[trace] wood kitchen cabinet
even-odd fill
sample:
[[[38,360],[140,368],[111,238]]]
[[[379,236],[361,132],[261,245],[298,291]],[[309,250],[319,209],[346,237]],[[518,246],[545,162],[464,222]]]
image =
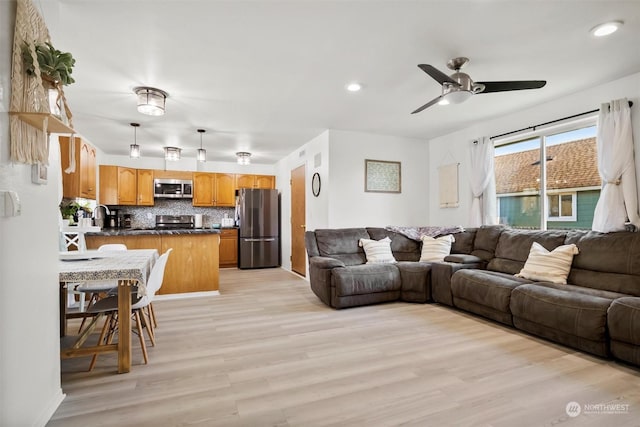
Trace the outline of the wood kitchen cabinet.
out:
[[[199,172],[193,172],[193,206],[208,206],[231,207],[235,207],[235,174],[230,174]]]
[[[275,176],[271,175],[259,175],[241,174],[237,174],[236,177],[236,189],[247,188],[272,189],[275,189]]]
[[[220,267],[237,267],[238,257],[238,230],[234,228],[235,229],[222,229],[220,234],[219,263]]]
[[[137,197],[137,169],[117,166],[116,166],[100,165],[99,170],[100,181],[99,190],[99,203],[107,205],[136,205]]]
[[[146,169],[137,169],[137,182],[136,186],[137,190],[137,206],[154,206],[154,170]]]
[[[91,145],[79,137],[75,137],[73,140],[69,137],[60,136],[59,140],[61,152],[61,162],[63,185],[63,198],[79,198],[96,199],[96,149]],[[75,150],[74,154],[75,164],[75,171],[71,173],[63,172],[70,166],[70,154],[72,147],[72,143]]]
[[[163,284],[158,294],[172,294],[205,291],[216,291],[219,287],[219,243],[220,235],[212,233],[204,233],[202,234],[186,234],[164,235],[151,234],[133,235],[86,235],[87,249],[97,249],[100,245],[115,243],[125,244],[128,249],[157,249],[159,254],[166,252],[169,248],[173,248],[165,270]]]

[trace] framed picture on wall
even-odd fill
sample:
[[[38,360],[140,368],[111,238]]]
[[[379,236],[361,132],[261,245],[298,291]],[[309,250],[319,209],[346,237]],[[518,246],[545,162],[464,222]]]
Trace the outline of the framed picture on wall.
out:
[[[47,166],[38,163],[32,165],[32,182],[36,184],[43,185],[47,185],[48,175]]]
[[[400,193],[401,193],[401,163],[394,161],[386,161],[365,159],[365,192]]]

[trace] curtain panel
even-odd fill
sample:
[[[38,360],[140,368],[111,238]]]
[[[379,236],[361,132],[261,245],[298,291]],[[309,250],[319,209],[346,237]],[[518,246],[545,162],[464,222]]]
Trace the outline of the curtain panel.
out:
[[[470,152],[471,156],[470,181],[473,198],[471,208],[469,226],[474,227],[496,224],[496,192],[494,166],[494,147],[493,142],[487,137],[483,137],[472,143]]]
[[[631,120],[631,111],[627,99],[619,99],[601,105],[598,118],[597,143],[599,173],[602,180],[602,190],[594,214],[592,230],[606,233],[625,230],[625,223],[630,221],[636,228],[640,227],[640,219],[638,215],[638,201],[637,188]]]

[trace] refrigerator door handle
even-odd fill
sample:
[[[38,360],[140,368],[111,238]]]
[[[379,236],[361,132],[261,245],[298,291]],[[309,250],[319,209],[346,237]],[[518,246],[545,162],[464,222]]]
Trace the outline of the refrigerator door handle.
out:
[[[244,238],[243,241],[248,242],[270,242],[275,241],[275,238]]]

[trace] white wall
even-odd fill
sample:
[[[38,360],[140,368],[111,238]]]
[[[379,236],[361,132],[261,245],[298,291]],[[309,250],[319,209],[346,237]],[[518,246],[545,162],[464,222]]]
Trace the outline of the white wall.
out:
[[[328,225],[332,228],[374,226],[383,227],[388,225],[421,226],[430,224],[428,212],[430,202],[428,180],[429,155],[426,141],[393,136],[331,130],[329,156],[330,169],[329,198],[329,218]],[[401,161],[401,193],[369,193],[364,191],[365,167],[365,159],[392,161]]]
[[[45,185],[31,184],[31,166],[10,163],[9,121],[7,112],[9,108],[11,56],[16,6],[16,1],[0,1],[0,129],[0,190],[12,190],[18,193],[22,206],[22,215],[15,217],[0,217],[0,426],[44,426],[63,398],[60,381],[59,332],[59,291],[57,267],[58,237],[58,200],[60,173],[55,167],[49,167],[49,183]],[[53,165],[59,165],[59,150],[52,149],[49,161]],[[57,140],[53,138],[52,147],[57,146]]]
[[[468,174],[470,160],[469,147],[473,140],[483,136],[492,136],[599,108],[601,103],[625,97],[634,102],[632,109],[632,116],[636,158],[636,169],[640,171],[640,72],[609,83],[603,84],[581,92],[570,95],[536,107],[493,119],[429,141],[429,196],[432,202],[429,208],[430,225],[469,225],[469,212],[472,199]],[[443,163],[451,163],[451,157],[460,163],[459,188],[460,204],[458,208],[440,208],[437,202],[438,194],[438,167]],[[500,96],[497,94],[489,96]]]
[[[277,163],[277,181],[283,185],[278,185],[281,197],[281,229],[282,267],[291,270],[291,228],[290,224],[291,212],[291,189],[290,185],[291,171],[305,164],[305,190],[306,230],[312,230],[319,228],[328,228],[328,205],[329,195],[328,188],[329,178],[329,131],[325,131],[284,158]],[[321,176],[321,190],[318,197],[314,197],[311,191],[311,178],[316,171]]]

